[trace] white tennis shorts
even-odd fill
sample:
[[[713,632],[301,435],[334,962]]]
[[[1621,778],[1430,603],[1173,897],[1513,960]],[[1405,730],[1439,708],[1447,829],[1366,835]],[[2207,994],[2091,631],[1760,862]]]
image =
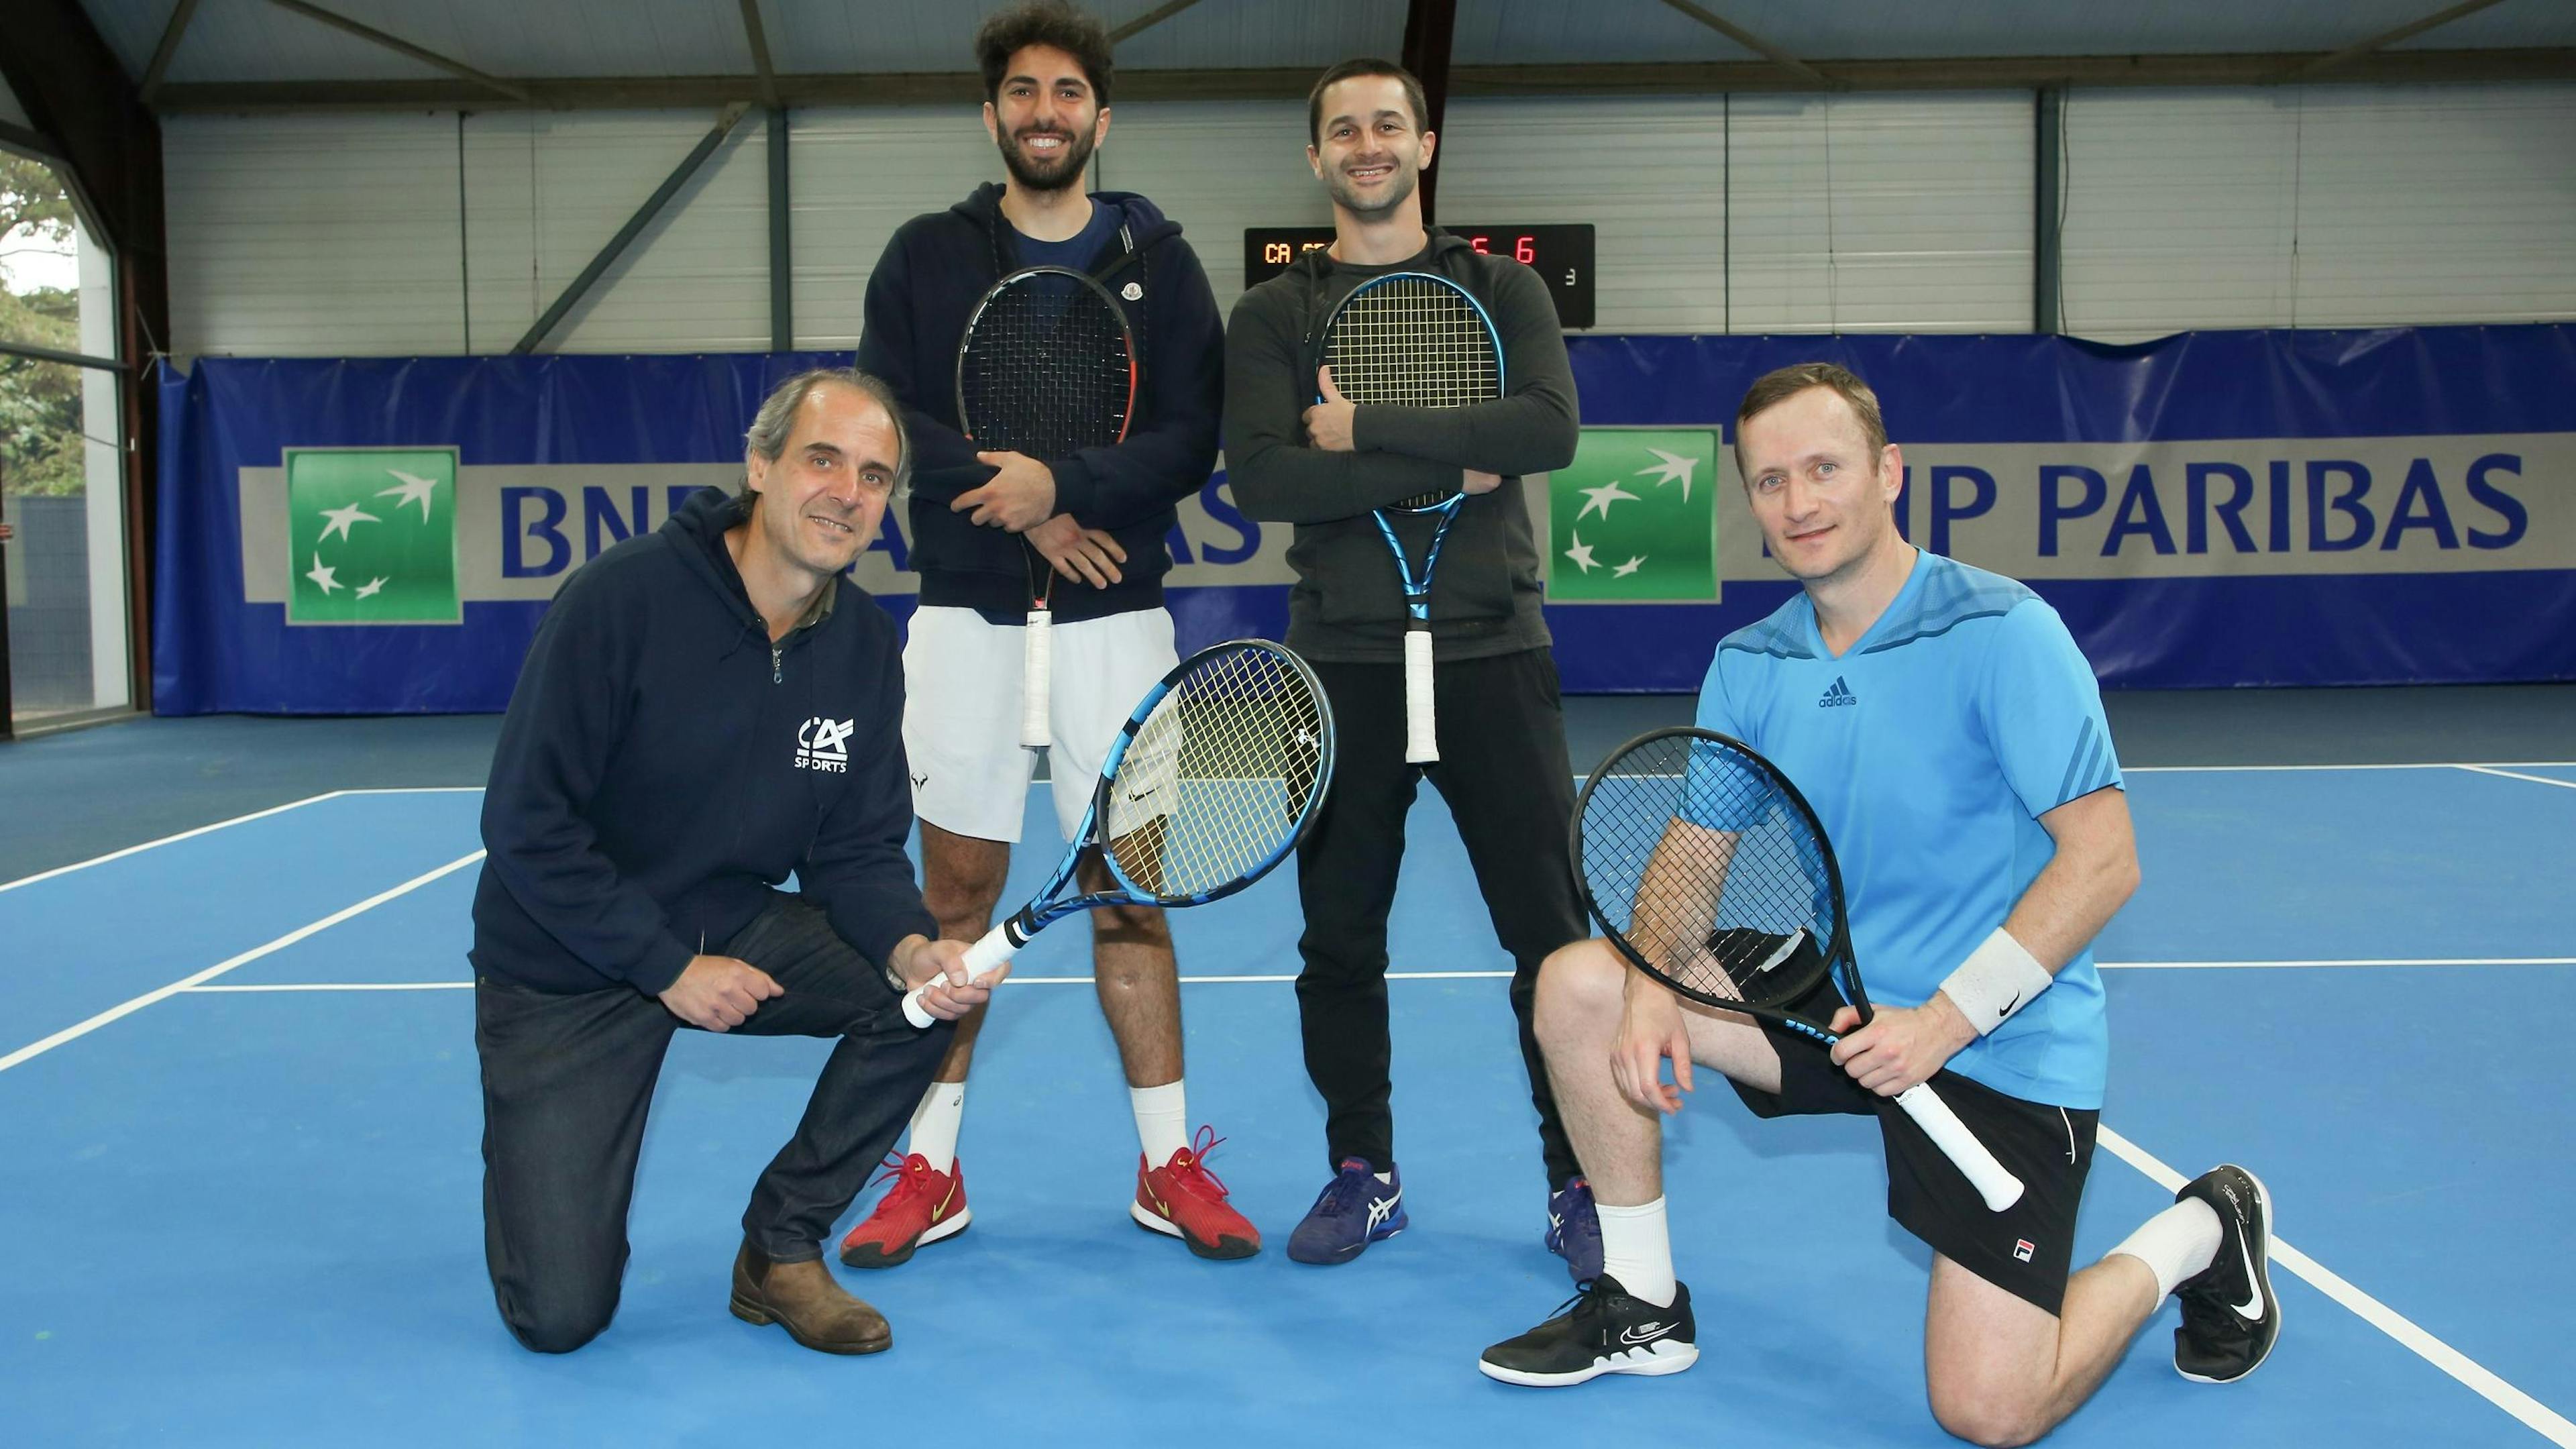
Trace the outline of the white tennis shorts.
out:
[[[917,816],[956,835],[1017,843],[1038,753],[1019,744],[1024,630],[988,623],[971,607],[922,607],[913,613],[904,658],[907,698],[903,730]],[[1060,836],[1069,841],[1082,821],[1109,747],[1146,692],[1177,664],[1172,617],[1160,607],[1053,625],[1050,777]]]

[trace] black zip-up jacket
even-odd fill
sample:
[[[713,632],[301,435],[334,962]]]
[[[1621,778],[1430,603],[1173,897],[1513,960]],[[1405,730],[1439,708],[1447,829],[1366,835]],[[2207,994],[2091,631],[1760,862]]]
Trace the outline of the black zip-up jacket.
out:
[[[474,967],[542,991],[571,993],[624,984],[659,995],[701,950],[717,952],[762,909],[790,872],[844,940],[882,968],[905,934],[938,935],[903,849],[913,819],[901,737],[903,676],[894,622],[847,579],[835,580],[812,616],[773,646],[722,539],[745,514],[743,501],[710,488],[695,495],[657,531],[616,545],[578,570],[562,587],[536,633],[500,733],[481,820],[487,856],[474,898]]]
[[[1508,257],[1477,253],[1465,239],[1433,228],[1423,253],[1384,267],[1344,265],[1321,249],[1306,253],[1284,273],[1244,293],[1233,311],[1227,334],[1225,436],[1230,493],[1247,518],[1296,525],[1288,558],[1298,577],[1291,593],[1288,644],[1313,658],[1346,662],[1400,662],[1406,618],[1399,575],[1371,512],[1415,494],[1456,488],[1463,468],[1503,475],[1501,487],[1466,500],[1450,530],[1432,579],[1430,606],[1436,659],[1488,657],[1548,645],[1537,553],[1520,478],[1570,464],[1580,437],[1576,393],[1557,314],[1544,284],[1530,268]],[[1325,451],[1309,446],[1302,415],[1315,401],[1323,330],[1337,305],[1364,281],[1394,271],[1429,271],[1456,281],[1485,306],[1502,343],[1506,396],[1466,409],[1359,405],[1352,452]],[[1395,526],[1418,561],[1434,521],[1398,515]]]
[[[1123,225],[1088,268],[1118,300],[1135,335],[1141,374],[1137,414],[1123,443],[1044,461],[1055,475],[1057,511],[1115,536],[1127,555],[1120,582],[1105,589],[1058,576],[1050,604],[1058,620],[1079,620],[1159,606],[1170,559],[1166,545],[1178,501],[1202,488],[1214,469],[1222,395],[1223,329],[1205,273],[1180,228],[1140,195],[1100,191],[1092,200],[1123,213]],[[1030,553],[1017,535],[973,524],[949,505],[993,475],[961,432],[955,398],[956,350],[975,305],[1000,277],[1018,268],[1013,232],[998,210],[1004,187],[989,182],[949,209],[916,217],[896,232],[869,279],[857,366],[887,382],[903,401],[916,456],[909,513],[912,556],[923,605],[975,607],[995,623],[1020,624],[1029,601]]]

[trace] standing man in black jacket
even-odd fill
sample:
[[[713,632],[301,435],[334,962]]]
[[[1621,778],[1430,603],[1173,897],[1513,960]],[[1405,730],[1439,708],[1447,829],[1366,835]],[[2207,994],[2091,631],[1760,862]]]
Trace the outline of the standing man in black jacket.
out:
[[[839,1037],[796,1132],[755,1185],[733,1274],[731,1311],[827,1353],[870,1353],[891,1346],[885,1319],[837,1286],[820,1247],[902,1125],[953,1030],[914,1031],[899,1008],[907,986],[938,980],[923,1000],[931,1015],[952,1020],[985,1000],[989,984],[966,986],[962,946],[935,936],[903,850],[911,819],[899,727],[904,695],[892,621],[840,575],[870,539],[908,461],[895,402],[881,383],[842,369],[792,377],[764,402],[748,435],[745,493],[700,492],[657,532],[614,546],[568,579],[537,632],[502,726],[481,822],[488,854],[474,898],[476,1041],[483,1068],[486,1252],[499,1312],[522,1344],[541,1352],[569,1352],[596,1336],[614,1315],[627,1253],[626,1219],[647,1111],[669,1040],[678,1028]]]
[[[1058,0],[1034,0],[988,19],[975,42],[988,97],[982,119],[1007,168],[1007,183],[982,185],[948,211],[916,217],[894,235],[868,282],[859,365],[893,385],[924,454],[910,504],[913,562],[922,586],[904,657],[910,701],[904,725],[923,840],[924,894],[945,936],[972,940],[988,928],[1022,824],[1037,752],[1020,744],[1023,626],[1037,577],[1054,570],[1050,773],[1059,832],[1073,837],[1107,751],[1138,699],[1178,661],[1162,590],[1176,505],[1211,476],[1217,444],[1223,337],[1210,286],[1181,230],[1140,195],[1082,190],[1089,159],[1110,128],[1111,45],[1100,23]],[[958,431],[956,349],[977,302],[1002,276],[1039,264],[1090,272],[1120,302],[1136,342],[1140,389],[1136,414],[1122,443],[1053,459],[981,450]],[[1131,1218],[1209,1258],[1255,1254],[1260,1237],[1200,1161],[1214,1134],[1188,1135],[1178,980],[1170,935],[1159,910],[1117,907],[1091,912],[1097,996],[1121,1055],[1141,1146]],[[890,1268],[970,1223],[956,1147],[979,1013],[967,1017],[917,1114],[891,1191],[840,1246],[844,1263]],[[1095,863],[1085,884],[1107,885]]]
[[[1295,524],[1289,643],[1313,663],[1342,726],[1333,792],[1299,852],[1299,882],[1306,923],[1298,988],[1307,1068],[1327,1107],[1328,1158],[1336,1174],[1289,1240],[1291,1258],[1341,1264],[1407,1225],[1393,1147],[1386,935],[1410,804],[1424,772],[1450,805],[1500,941],[1517,963],[1511,988],[1550,1187],[1548,1243],[1581,1282],[1600,1273],[1598,1222],[1553,1101],[1531,1020],[1536,973],[1548,953],[1587,934],[1571,885],[1566,838],[1573,792],[1522,477],[1569,464],[1579,436],[1575,390],[1554,306],[1535,272],[1424,225],[1417,180],[1436,150],[1418,80],[1390,62],[1361,58],[1329,69],[1310,93],[1310,163],[1332,198],[1337,240],[1240,298],[1227,337],[1226,444],[1234,500],[1249,518]],[[1350,404],[1318,372],[1323,331],[1336,306],[1365,280],[1396,271],[1433,272],[1461,285],[1485,306],[1501,337],[1507,396],[1468,409],[1436,410]],[[1413,495],[1462,488],[1470,495],[1451,528],[1431,588],[1440,761],[1425,768],[1405,762],[1402,648],[1406,617],[1396,568],[1370,513]]]

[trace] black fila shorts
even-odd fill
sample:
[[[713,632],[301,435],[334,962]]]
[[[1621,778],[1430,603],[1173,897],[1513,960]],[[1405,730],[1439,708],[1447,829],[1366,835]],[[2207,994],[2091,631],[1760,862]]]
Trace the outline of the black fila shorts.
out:
[[[1945,1069],[1931,1079],[1937,1093],[2001,1163],[2025,1183],[2024,1195],[2005,1212],[1991,1212],[1966,1178],[1893,1100],[1862,1088],[1810,1040],[1765,1026],[1782,1063],[1782,1089],[1777,1095],[1734,1083],[1748,1107],[1761,1118],[1801,1115],[1876,1115],[1881,1129],[1889,1178],[1887,1214],[1918,1239],[1981,1278],[2051,1313],[2060,1313],[2068,1279],[2077,1210],[2094,1151],[2098,1113],[2012,1097]]]

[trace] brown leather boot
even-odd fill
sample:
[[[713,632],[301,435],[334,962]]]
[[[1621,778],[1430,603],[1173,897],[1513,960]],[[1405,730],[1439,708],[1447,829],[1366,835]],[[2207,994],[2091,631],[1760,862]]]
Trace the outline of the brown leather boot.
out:
[[[757,1325],[778,1324],[800,1345],[820,1352],[848,1355],[882,1352],[891,1346],[890,1326],[880,1313],[842,1288],[820,1259],[784,1264],[774,1263],[746,1240],[734,1263],[730,1309],[736,1317]]]

